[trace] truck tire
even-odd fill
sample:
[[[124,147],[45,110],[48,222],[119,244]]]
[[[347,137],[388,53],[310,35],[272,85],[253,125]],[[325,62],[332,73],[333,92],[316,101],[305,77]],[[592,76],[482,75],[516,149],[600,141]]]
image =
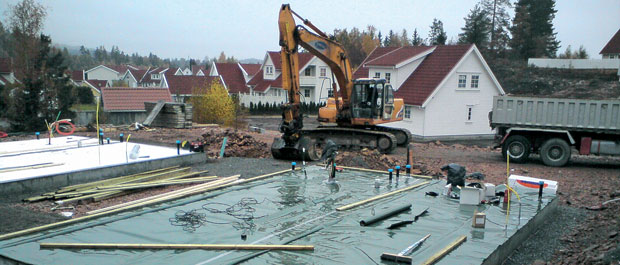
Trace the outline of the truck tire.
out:
[[[544,142],[540,150],[540,156],[543,163],[548,166],[559,167],[566,165],[570,159],[571,153],[571,149],[568,143],[564,140],[560,138],[552,138]]]
[[[528,159],[530,154],[531,148],[531,144],[529,140],[525,137],[520,135],[513,135],[506,140],[502,146],[502,155],[504,159],[506,159],[507,151],[510,151],[510,162],[519,163],[525,163]]]

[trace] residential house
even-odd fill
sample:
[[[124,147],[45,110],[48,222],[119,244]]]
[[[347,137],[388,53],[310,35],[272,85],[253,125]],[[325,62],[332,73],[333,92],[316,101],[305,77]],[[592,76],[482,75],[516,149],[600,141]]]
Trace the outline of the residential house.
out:
[[[101,89],[103,104],[103,110],[105,114],[105,122],[117,125],[122,124],[130,124],[136,122],[142,123],[146,119],[147,115],[144,102],[157,101],[162,100],[166,102],[172,102],[172,98],[168,89],[167,88],[151,87],[137,87],[133,88],[129,87],[103,87]]]
[[[71,75],[70,79],[71,83],[75,86],[89,87],[95,98],[99,98],[101,95],[101,87],[108,87],[112,85],[110,81],[93,79],[87,80],[84,79],[85,75],[85,70],[74,70],[76,71],[71,71]]]
[[[150,67],[146,69],[127,69],[127,70],[120,80],[125,83],[126,83],[128,87],[160,87],[163,74],[171,68],[159,67]]]
[[[162,74],[162,80],[160,84],[160,87],[168,89],[174,100],[174,102],[178,102],[183,103],[189,102],[189,100],[194,93],[194,89],[200,87],[205,86],[209,86],[215,80],[219,81],[219,77],[215,76],[201,76],[185,75],[181,75],[175,74],[181,72],[177,69],[171,69]]]
[[[598,54],[602,54],[602,59],[620,59],[620,28]]]
[[[11,58],[0,58],[0,85],[4,86],[9,84],[20,83],[20,81],[16,78],[14,73],[13,71]]]
[[[280,52],[271,51],[266,53],[265,57],[259,71],[246,84],[250,86],[250,91],[247,93],[244,102],[280,104],[287,101],[287,93],[282,89],[281,62]],[[306,103],[324,103],[329,96],[332,95],[332,84],[335,83],[332,77],[331,71],[326,63],[309,53],[299,53],[299,66],[300,91],[302,94],[302,101]]]
[[[139,70],[135,67],[130,65],[100,65],[95,67],[88,70],[84,71],[84,80],[96,79],[97,80],[104,80],[112,82],[116,81],[121,79],[128,69]]]
[[[260,69],[261,64],[223,63],[212,63],[212,66],[210,67],[209,76],[220,78],[221,82],[228,91],[229,94],[238,96],[241,104],[248,107],[252,99],[250,96],[250,89],[246,84]]]
[[[371,52],[354,74],[354,78],[383,78],[395,88],[395,97],[404,99],[405,107],[403,111],[404,120],[385,125],[391,127],[406,128],[418,137],[431,139],[442,138],[492,136],[493,132],[489,125],[488,114],[492,110],[493,96],[503,95],[504,91],[475,45],[447,45],[441,46],[379,47]]]

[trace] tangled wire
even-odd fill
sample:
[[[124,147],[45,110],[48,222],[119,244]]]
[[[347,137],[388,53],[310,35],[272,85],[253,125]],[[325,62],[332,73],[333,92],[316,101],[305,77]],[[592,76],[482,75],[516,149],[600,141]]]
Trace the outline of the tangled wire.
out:
[[[263,216],[256,217],[254,214],[257,210],[251,206],[260,204],[264,202],[259,202],[254,198],[245,197],[235,204],[229,204],[213,202],[205,204],[199,209],[195,209],[187,212],[182,210],[175,213],[175,217],[169,219],[172,226],[182,226],[184,231],[192,232],[207,223],[216,224],[232,224],[233,227],[238,230],[243,230],[245,232],[254,230],[256,226],[254,223],[254,219],[262,218]],[[226,222],[216,222],[207,220],[206,213],[199,213],[203,210],[213,214],[225,214],[234,218],[238,221]]]

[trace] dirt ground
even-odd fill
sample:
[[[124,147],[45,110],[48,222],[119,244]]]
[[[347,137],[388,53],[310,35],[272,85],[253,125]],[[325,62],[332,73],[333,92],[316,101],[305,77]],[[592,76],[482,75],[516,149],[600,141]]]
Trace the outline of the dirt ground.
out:
[[[620,158],[596,157],[587,157],[575,155],[567,166],[558,168],[544,166],[535,155],[528,164],[511,164],[509,173],[559,181],[560,212],[555,219],[551,219],[510,257],[505,264],[620,264],[620,201],[610,202],[604,207],[600,207],[603,202],[620,197]],[[152,131],[132,131],[125,129],[106,133],[107,137],[117,138],[119,133],[132,134],[130,141],[173,146],[176,140],[189,141],[200,140],[209,143],[206,154],[213,159],[219,152],[220,142],[225,135],[229,140],[226,156],[253,157],[252,161],[221,160],[217,163],[223,176],[230,172],[235,172],[235,163],[261,164],[264,170],[277,170],[286,166],[287,162],[277,161],[270,158],[269,147],[274,138],[279,136],[279,132],[268,130],[263,133],[250,132],[246,129],[238,130],[213,127],[187,129],[156,129]],[[492,150],[487,146],[463,142],[445,144],[440,142],[414,143],[412,148],[414,173],[441,177],[440,167],[449,163],[456,163],[466,167],[468,173],[481,171],[486,177],[484,181],[498,184],[506,182],[506,163],[498,150]],[[0,234],[63,219],[57,213],[51,213],[49,203],[29,204],[13,202],[0,204]],[[341,165],[371,168],[384,170],[397,164],[404,165],[406,160],[406,148],[398,148],[394,154],[384,155],[367,149],[355,152],[341,151],[336,162]],[[130,200],[164,192],[181,187],[155,189],[91,204],[76,206],[78,216],[83,212]],[[25,217],[20,221],[22,225],[10,225],[15,215]],[[0,141],[23,139],[31,136],[3,138]],[[77,135],[94,136],[94,132],[90,133],[82,132]],[[208,163],[200,169],[210,169]],[[250,170],[245,176],[253,175]]]

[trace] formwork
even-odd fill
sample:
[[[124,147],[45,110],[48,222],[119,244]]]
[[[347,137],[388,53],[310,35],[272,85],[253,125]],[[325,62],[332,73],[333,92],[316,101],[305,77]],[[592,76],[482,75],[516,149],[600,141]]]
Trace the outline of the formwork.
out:
[[[46,191],[56,188],[105,178],[131,174],[177,165],[186,165],[206,161],[205,153],[190,153],[186,150],[178,150],[174,148],[140,144],[131,142],[105,141],[103,145],[98,145],[98,139],[85,137],[72,136],[70,137],[55,137],[50,140],[46,138],[0,143],[0,194],[8,195]],[[134,149],[138,149],[135,155],[131,156]]]
[[[506,208],[501,205],[460,206],[459,201],[442,196],[427,196],[426,192],[433,191],[441,194],[445,181],[401,176],[389,183],[387,175],[379,172],[345,169],[336,176],[336,183],[326,182],[327,172],[320,166],[310,166],[302,170],[293,170],[179,200],[99,218],[66,226],[11,238],[0,236],[0,254],[4,259],[35,264],[295,264],[395,264],[379,258],[383,252],[397,253],[429,233],[431,237],[412,254],[413,264],[419,264],[435,255],[456,238],[466,235],[467,241],[439,260],[438,264],[496,264],[532,232],[541,221],[556,208],[555,195],[544,194],[540,201],[537,194],[520,193],[520,204],[514,195],[510,213],[506,219]],[[314,251],[199,250],[40,249],[40,243],[53,243],[228,244],[313,245]],[[359,221],[402,204],[412,204],[411,209],[368,226],[361,226]],[[203,221],[186,226],[175,217],[193,211],[204,216]],[[338,208],[408,187],[408,190],[348,209]],[[472,228],[473,211],[484,212],[487,217],[486,228]],[[398,221],[411,220],[427,207],[428,213],[418,218],[416,222],[391,230],[387,226]],[[225,211],[245,203],[253,209],[246,212]]]

